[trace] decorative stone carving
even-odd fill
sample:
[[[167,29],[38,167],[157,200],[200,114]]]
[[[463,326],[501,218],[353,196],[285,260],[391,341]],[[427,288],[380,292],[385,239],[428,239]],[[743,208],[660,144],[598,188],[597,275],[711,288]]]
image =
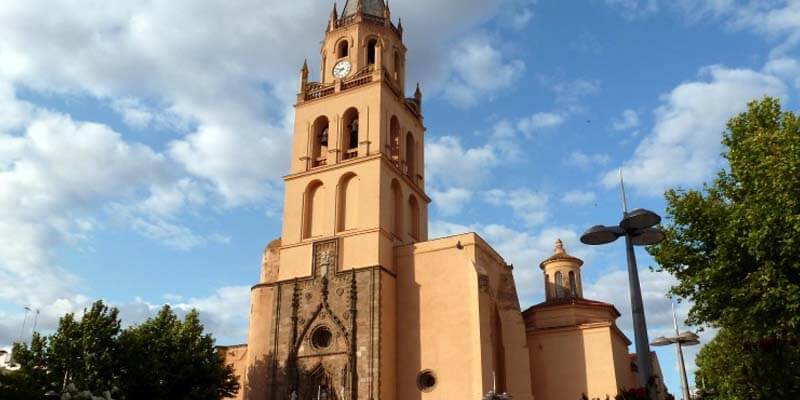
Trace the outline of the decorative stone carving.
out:
[[[313,260],[314,264],[313,269],[315,277],[325,277],[339,271],[337,267],[338,251],[337,240],[332,240],[314,243],[314,256]]]

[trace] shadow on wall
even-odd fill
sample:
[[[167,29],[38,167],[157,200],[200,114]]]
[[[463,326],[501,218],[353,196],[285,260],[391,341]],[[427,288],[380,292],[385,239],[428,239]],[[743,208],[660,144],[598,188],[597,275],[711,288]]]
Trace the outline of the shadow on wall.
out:
[[[291,395],[290,382],[294,381],[298,382],[296,400],[315,400],[319,399],[334,400],[343,400],[340,387],[337,391],[335,383],[331,381],[321,368],[310,370],[298,366],[293,369],[282,365],[269,356],[258,361],[247,370],[247,383],[243,385],[244,399],[294,399]]]
[[[397,308],[398,318],[396,328],[396,336],[398,340],[397,354],[398,360],[397,389],[398,399],[409,400],[422,400],[422,389],[419,385],[419,373],[433,366],[422,365],[421,352],[423,351],[420,334],[421,318],[421,295],[420,286],[417,280],[416,273],[417,269],[414,257],[408,257],[405,261],[409,264],[398,267],[397,290]],[[400,275],[411,275],[406,277]]]

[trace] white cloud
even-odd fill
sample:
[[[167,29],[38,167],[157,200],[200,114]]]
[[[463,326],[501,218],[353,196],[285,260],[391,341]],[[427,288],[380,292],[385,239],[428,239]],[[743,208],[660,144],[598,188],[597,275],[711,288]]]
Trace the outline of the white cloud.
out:
[[[542,129],[553,128],[561,125],[566,121],[566,117],[561,114],[553,112],[539,112],[525,118],[523,118],[518,121],[517,127],[522,133],[531,134]]]
[[[530,8],[524,8],[520,12],[513,16],[512,20],[511,25],[515,30],[521,30],[527,27],[534,18],[535,14]]]
[[[635,110],[627,109],[623,111],[621,116],[613,122],[613,128],[618,131],[625,131],[639,127],[640,122],[638,114]]]
[[[438,183],[440,182],[466,188],[476,187],[485,183],[490,175],[491,170],[498,162],[496,151],[491,145],[464,149],[460,137],[445,136],[438,138],[429,138],[426,144],[426,171],[430,182]]]
[[[744,110],[749,101],[759,99],[766,95],[781,97],[786,96],[786,86],[778,77],[762,72],[746,69],[731,69],[721,66],[711,66],[702,69],[700,73],[701,80],[683,83],[661,98],[663,103],[656,111],[656,123],[651,133],[640,143],[631,159],[623,164],[626,183],[646,194],[659,195],[667,188],[682,185],[696,185],[708,178],[723,164],[720,155],[722,133],[729,118]],[[618,174],[616,170],[607,172],[602,181],[608,188],[616,185]]]
[[[559,82],[551,87],[554,92],[556,97],[556,103],[563,108],[565,113],[571,114],[583,112],[582,99],[588,96],[596,95],[601,89],[600,82],[595,80],[579,79],[571,81]]]
[[[438,210],[444,215],[452,215],[460,213],[467,203],[471,201],[473,196],[473,192],[463,188],[450,188],[443,191],[432,190],[430,194]]]
[[[452,59],[459,60],[452,65],[453,72],[444,91],[445,97],[455,105],[464,108],[468,108],[477,104],[484,98],[491,98],[499,90],[507,89],[520,77],[525,69],[525,63],[519,59],[505,60],[502,53],[492,41],[491,37],[484,33],[470,35],[463,39],[450,53]]]
[[[588,191],[573,190],[568,192],[564,194],[561,200],[564,203],[570,205],[585,205],[593,203],[596,199],[596,193]]]
[[[548,214],[548,210],[549,196],[542,193],[534,193],[527,189],[518,189],[510,191],[506,191],[499,189],[493,189],[483,193],[484,201],[492,205],[499,207],[511,207],[515,214],[523,220],[526,225],[533,226],[539,225],[546,221]]]
[[[796,89],[800,89],[800,62],[796,59],[788,57],[778,57],[770,60],[765,66],[763,72],[777,76],[788,82],[792,83]]]
[[[659,9],[659,0],[605,0],[606,4],[612,7],[618,8],[624,17],[630,19],[636,19],[657,12]]]
[[[570,166],[575,166],[581,168],[589,168],[595,166],[602,166],[606,165],[611,161],[611,157],[607,154],[588,154],[581,152],[574,152],[565,160],[564,164]]]
[[[37,306],[51,303],[60,299],[74,299],[80,291],[80,279],[59,266],[55,259],[56,250],[63,244],[75,245],[83,242],[95,227],[92,214],[96,206],[106,200],[132,198],[137,190],[150,184],[165,183],[172,179],[169,165],[163,156],[140,144],[125,142],[118,133],[104,125],[74,121],[69,116],[37,108],[31,104],[17,100],[12,93],[0,100],[0,108],[23,109],[28,111],[25,119],[6,125],[20,132],[15,134],[0,129],[0,144],[4,144],[0,159],[0,209],[13,211],[0,214],[0,236],[14,239],[0,242],[0,281],[15,283],[0,287],[0,298],[22,304]]]

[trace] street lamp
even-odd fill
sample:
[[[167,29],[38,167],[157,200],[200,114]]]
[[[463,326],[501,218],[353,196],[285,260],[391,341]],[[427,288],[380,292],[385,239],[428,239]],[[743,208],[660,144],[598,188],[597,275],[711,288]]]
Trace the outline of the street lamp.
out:
[[[699,344],[699,336],[691,332],[678,333],[678,327],[677,320],[673,303],[673,320],[675,333],[675,337],[666,337],[662,336],[655,339],[651,344],[654,346],[665,346],[675,344],[678,356],[682,384],[683,398],[685,400],[691,400],[691,395],[689,389],[687,376],[682,348],[684,346],[690,346]]]
[[[581,242],[588,245],[600,245],[612,243],[621,237],[625,236],[632,314],[639,373],[639,382],[641,386],[647,388],[651,399],[656,399],[655,387],[651,385],[650,379],[652,374],[650,351],[643,303],[634,246],[654,245],[664,240],[665,236],[663,232],[656,227],[661,221],[661,216],[649,210],[639,209],[629,212],[628,211],[621,171],[620,172],[620,181],[622,192],[623,212],[623,218],[618,226],[609,226],[599,225],[589,228],[580,238]]]

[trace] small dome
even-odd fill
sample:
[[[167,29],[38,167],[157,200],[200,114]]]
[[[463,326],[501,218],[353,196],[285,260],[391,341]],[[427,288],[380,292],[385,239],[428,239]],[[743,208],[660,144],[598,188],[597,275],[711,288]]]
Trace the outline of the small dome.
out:
[[[363,1],[363,10],[364,14],[380,17],[384,16],[385,5],[384,0],[360,0]],[[358,9],[359,0],[346,0],[345,6],[343,10],[342,17],[350,16],[357,13]]]

